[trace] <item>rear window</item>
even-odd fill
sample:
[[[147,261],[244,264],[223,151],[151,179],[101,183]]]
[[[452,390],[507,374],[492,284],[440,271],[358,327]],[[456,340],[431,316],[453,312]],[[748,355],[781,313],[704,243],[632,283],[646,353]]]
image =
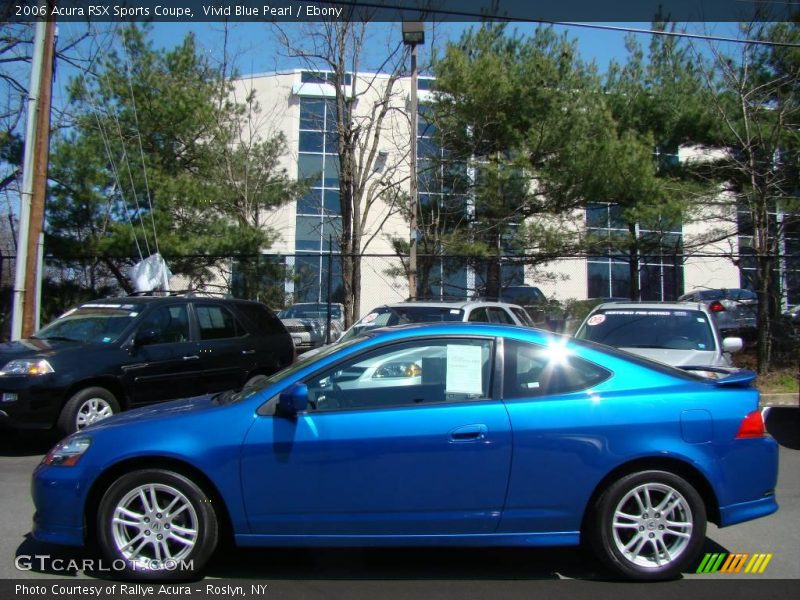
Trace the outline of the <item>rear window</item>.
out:
[[[704,312],[693,310],[659,309],[611,309],[596,312],[587,319],[578,332],[575,337],[619,348],[656,348],[684,350],[714,351],[716,346],[710,324]]]
[[[501,292],[500,299],[505,302],[521,305],[539,304],[547,301],[543,293],[536,287],[509,287]]]
[[[254,303],[236,303],[236,308],[255,329],[259,335],[275,335],[287,333],[284,326],[276,316],[265,306]]]

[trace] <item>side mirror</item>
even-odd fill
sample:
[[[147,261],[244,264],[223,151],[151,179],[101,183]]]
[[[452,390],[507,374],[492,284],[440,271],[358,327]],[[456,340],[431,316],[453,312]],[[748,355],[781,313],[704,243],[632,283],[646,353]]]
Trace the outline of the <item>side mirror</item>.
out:
[[[292,386],[280,394],[276,410],[276,415],[293,418],[299,413],[305,411],[308,405],[308,389],[306,384],[298,383]]]
[[[740,351],[743,347],[743,340],[738,337],[729,337],[722,340],[722,346],[723,352],[730,353],[735,353]]]
[[[136,347],[155,344],[161,340],[161,331],[154,329],[148,329],[144,330],[141,330],[136,333],[133,340],[133,345]]]

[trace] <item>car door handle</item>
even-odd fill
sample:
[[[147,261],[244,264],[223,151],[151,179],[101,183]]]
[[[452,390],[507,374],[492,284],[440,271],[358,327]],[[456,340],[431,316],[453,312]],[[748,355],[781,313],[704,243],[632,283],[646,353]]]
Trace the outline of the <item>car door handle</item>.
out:
[[[244,355],[251,355],[256,353],[256,350],[252,349],[248,350],[242,350],[241,354],[242,353]]]
[[[183,356],[182,358],[187,361],[190,360],[198,360],[200,356],[196,355],[191,355],[189,356]]]
[[[450,442],[473,442],[485,440],[488,432],[486,425],[480,424],[475,424],[458,427],[449,432]]]

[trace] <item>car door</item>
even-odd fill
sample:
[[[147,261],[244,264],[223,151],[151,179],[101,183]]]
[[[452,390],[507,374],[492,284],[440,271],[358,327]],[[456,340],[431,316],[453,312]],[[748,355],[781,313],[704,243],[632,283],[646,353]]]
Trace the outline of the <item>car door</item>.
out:
[[[506,409],[493,396],[493,343],[491,339],[454,339],[425,340],[387,345],[357,356],[305,379],[309,389],[310,410],[294,419],[275,416],[258,417],[243,446],[241,470],[245,504],[252,533],[270,535],[430,535],[491,533],[496,529],[503,507],[511,462],[511,433]]]
[[[610,447],[608,419],[620,417],[613,402],[604,402],[592,390],[612,375],[608,370],[575,356],[561,343],[545,346],[504,339],[503,397],[511,420],[514,438],[514,458],[509,484],[508,495],[498,533],[539,532],[563,532],[565,536],[577,536],[586,502],[598,480],[608,471],[602,457],[614,451]],[[559,534],[553,534],[553,542],[559,539]]]
[[[127,364],[122,366],[123,376],[134,404],[143,404],[196,395],[202,392],[199,383],[200,367],[199,363],[198,344],[192,337],[188,312],[188,303],[177,301],[170,303],[160,303],[151,307],[134,333],[134,339],[143,332],[150,332],[154,336],[146,344],[138,345],[134,342],[129,347],[130,358]]]
[[[247,341],[248,333],[230,309],[221,303],[217,303],[197,301],[192,304],[197,327],[199,344],[199,363],[202,370],[201,383],[205,394],[239,388],[243,384],[249,368],[254,364],[255,347]]]

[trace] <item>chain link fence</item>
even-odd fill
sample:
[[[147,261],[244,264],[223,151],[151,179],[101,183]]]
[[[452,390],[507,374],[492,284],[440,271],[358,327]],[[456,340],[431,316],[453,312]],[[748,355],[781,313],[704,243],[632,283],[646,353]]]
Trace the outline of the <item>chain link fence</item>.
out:
[[[463,299],[489,295],[490,281],[498,281],[501,288],[525,284],[538,287],[553,305],[578,318],[588,309],[590,298],[625,298],[630,296],[631,267],[621,258],[595,257],[558,257],[531,264],[530,257],[506,256],[493,260],[479,257],[419,255],[417,263],[418,298],[441,299]],[[327,302],[343,302],[342,256],[321,254],[260,254],[219,257],[205,255],[166,257],[172,271],[171,288],[203,294],[218,294],[261,301],[277,311],[295,302]],[[137,258],[49,257],[45,258],[41,305],[41,323],[46,323],[78,303],[95,298],[123,295],[132,291],[128,273]],[[637,279],[643,300],[674,300],[683,293],[696,289],[752,287],[752,272],[748,271],[746,257],[707,254],[699,256],[672,256],[640,261]],[[360,305],[356,313],[362,316],[378,305],[406,300],[410,295],[408,285],[408,256],[369,254],[360,258]],[[782,257],[778,264],[773,302],[777,316],[790,307],[800,303],[800,270],[798,257]],[[0,256],[0,339],[9,339],[15,262],[14,256]]]

